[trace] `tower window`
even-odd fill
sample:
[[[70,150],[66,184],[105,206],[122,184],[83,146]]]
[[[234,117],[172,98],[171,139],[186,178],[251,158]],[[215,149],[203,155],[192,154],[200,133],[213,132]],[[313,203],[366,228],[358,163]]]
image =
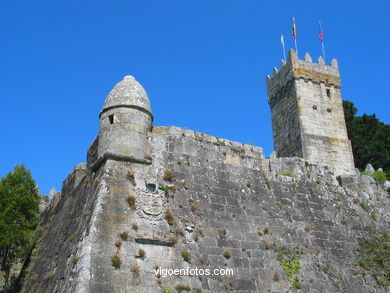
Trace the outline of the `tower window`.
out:
[[[114,123],[114,114],[110,114],[112,115],[109,115],[109,123],[112,124]]]
[[[331,93],[330,89],[326,89],[326,93],[328,98],[330,99],[331,97]]]

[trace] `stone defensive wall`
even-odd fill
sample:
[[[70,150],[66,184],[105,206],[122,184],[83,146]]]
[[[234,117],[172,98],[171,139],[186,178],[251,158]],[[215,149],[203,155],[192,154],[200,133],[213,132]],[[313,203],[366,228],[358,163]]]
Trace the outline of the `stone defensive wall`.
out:
[[[390,226],[389,195],[384,186],[367,175],[339,176],[338,181],[326,167],[312,164],[299,158],[264,158],[262,148],[238,143],[176,127],[154,127],[148,135],[147,164],[107,160],[94,172],[84,164],[75,169],[65,181],[59,199],[54,201],[43,217],[36,245],[32,252],[23,292],[136,292],[140,293],[173,292],[352,292],[388,292],[388,288],[382,286],[358,264],[358,248],[361,241],[373,237]],[[233,275],[195,275],[165,276],[154,272],[160,269],[169,269],[232,269]]]

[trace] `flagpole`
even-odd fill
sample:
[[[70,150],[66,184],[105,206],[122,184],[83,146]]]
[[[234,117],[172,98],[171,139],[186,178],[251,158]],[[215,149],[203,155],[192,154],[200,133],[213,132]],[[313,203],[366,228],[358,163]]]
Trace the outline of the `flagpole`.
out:
[[[296,28],[296,24],[295,17],[293,17],[293,34],[292,34],[294,39],[295,45],[295,49],[297,56],[298,57],[299,57],[298,53],[297,40]]]
[[[283,33],[281,36],[281,42],[283,50],[284,61],[287,62],[286,59],[287,61],[286,57],[285,46]]]
[[[322,54],[324,61],[326,61],[325,52],[325,50],[323,38],[322,26],[320,21],[319,20],[320,32],[320,37],[322,50]]]

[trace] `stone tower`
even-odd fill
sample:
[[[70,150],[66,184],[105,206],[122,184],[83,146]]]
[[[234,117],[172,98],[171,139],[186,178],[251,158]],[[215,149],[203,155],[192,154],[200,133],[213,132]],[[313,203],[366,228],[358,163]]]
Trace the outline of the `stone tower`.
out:
[[[93,170],[97,169],[106,159],[112,159],[116,160],[142,163],[146,162],[146,154],[150,148],[147,141],[147,136],[152,126],[153,116],[151,112],[150,101],[143,87],[137,82],[133,76],[125,76],[123,80],[116,85],[111,91],[107,97],[99,116],[100,120],[100,129],[98,137],[96,138],[88,152],[88,165]]]
[[[340,91],[341,84],[337,60],[333,59],[330,66],[326,65],[322,57],[318,58],[318,63],[312,62],[311,56],[307,52],[304,60],[299,60],[294,50],[290,49],[287,64],[282,61],[280,71],[274,68],[273,77],[267,76],[267,85],[268,99],[271,109],[274,145],[278,157],[291,157],[296,156],[301,157],[311,162],[322,163],[330,167],[336,175],[353,174],[355,170],[351,145],[347,133]]]

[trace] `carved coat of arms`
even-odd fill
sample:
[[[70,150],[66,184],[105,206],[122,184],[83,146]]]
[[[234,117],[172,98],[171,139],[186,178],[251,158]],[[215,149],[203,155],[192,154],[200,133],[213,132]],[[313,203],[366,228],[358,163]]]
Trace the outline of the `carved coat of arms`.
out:
[[[157,224],[157,222],[163,219],[166,204],[166,200],[164,192],[160,190],[151,191],[146,189],[137,188],[137,205],[138,207],[137,212],[140,217],[149,220],[153,224]]]

